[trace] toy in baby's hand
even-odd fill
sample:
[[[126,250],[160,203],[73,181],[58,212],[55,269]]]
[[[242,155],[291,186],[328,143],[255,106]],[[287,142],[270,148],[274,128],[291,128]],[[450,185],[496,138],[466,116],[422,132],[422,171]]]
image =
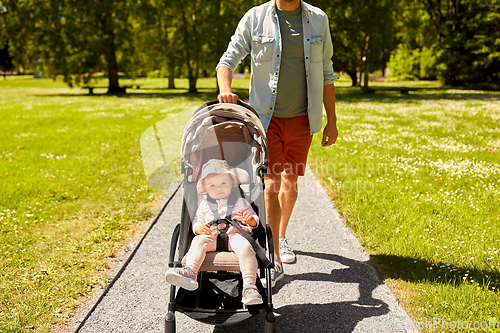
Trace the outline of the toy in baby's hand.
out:
[[[195,228],[195,234],[198,235],[211,235],[210,222],[207,222],[207,223],[199,225]]]
[[[252,215],[246,212],[244,212],[243,215],[244,217],[243,222],[253,228],[256,227],[257,223],[257,222],[253,217]]]

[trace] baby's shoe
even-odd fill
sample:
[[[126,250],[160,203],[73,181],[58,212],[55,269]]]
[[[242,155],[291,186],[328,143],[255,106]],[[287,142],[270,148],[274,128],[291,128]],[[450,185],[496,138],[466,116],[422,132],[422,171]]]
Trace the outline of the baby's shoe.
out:
[[[166,274],[166,278],[167,282],[171,284],[185,289],[190,291],[198,289],[198,283],[196,280],[196,275],[190,268],[186,267],[184,268],[171,268],[167,270]]]
[[[247,285],[245,285],[243,289],[242,303],[245,305],[254,305],[261,304],[263,303],[262,298],[255,285],[251,284]]]

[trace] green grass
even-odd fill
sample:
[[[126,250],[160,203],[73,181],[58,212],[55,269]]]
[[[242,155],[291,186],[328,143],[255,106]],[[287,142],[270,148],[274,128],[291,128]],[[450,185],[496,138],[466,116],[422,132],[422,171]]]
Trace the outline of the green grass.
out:
[[[144,229],[144,224],[154,213],[153,205],[162,193],[148,186],[143,171],[139,139],[143,131],[165,117],[215,99],[215,78],[199,80],[200,94],[187,94],[187,80],[177,80],[177,90],[162,89],[168,85],[165,80],[135,80],[142,83],[141,90],[131,90],[130,94],[122,96],[95,95],[90,97],[84,90],[78,88],[70,89],[60,81],[17,77],[0,80],[0,168],[2,194],[0,200],[0,332],[49,331],[54,323],[68,318],[72,308],[80,303],[96,284],[103,283],[107,277],[105,272],[116,259],[117,252],[138,232]],[[174,152],[180,154],[180,137],[172,144]]]
[[[316,135],[311,149],[310,164],[346,220],[366,247],[393,289],[416,320],[434,319],[480,321],[499,320],[500,251],[500,157],[500,93],[441,88],[434,82],[400,82],[380,85],[410,86],[422,89],[407,95],[386,92],[363,95],[345,80],[337,83],[337,108],[340,136],[336,145],[326,149],[320,147],[320,136]],[[0,332],[50,331],[54,323],[65,320],[95,285],[104,283],[107,278],[106,272],[126,243],[144,228],[144,222],[154,214],[153,205],[163,193],[148,186],[143,173],[140,146],[140,135],[152,125],[168,116],[177,121],[174,130],[182,131],[180,112],[215,98],[215,78],[199,80],[200,94],[187,94],[187,80],[175,81],[179,89],[168,91],[166,79],[122,80],[121,84],[140,83],[142,88],[121,96],[98,95],[106,91],[95,89],[95,96],[47,79],[10,78],[0,81],[0,124],[4,130],[0,134],[0,169],[2,192],[0,200]],[[179,138],[166,148],[170,162],[178,158]],[[233,80],[240,97],[245,98],[248,80]]]
[[[500,321],[498,313],[500,278],[500,93],[444,89],[423,89],[408,95],[393,93],[360,94],[356,89],[338,88],[337,93],[337,108],[339,139],[335,146],[327,149],[320,148],[320,136],[315,136],[310,155],[310,165],[322,181],[341,213],[357,235],[408,310],[416,320],[439,318],[446,320],[489,321]],[[434,331],[447,331],[438,326]]]

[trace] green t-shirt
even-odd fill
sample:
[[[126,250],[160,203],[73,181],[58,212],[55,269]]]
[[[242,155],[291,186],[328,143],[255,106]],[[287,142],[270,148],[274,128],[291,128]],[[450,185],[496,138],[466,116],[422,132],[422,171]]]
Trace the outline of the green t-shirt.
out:
[[[305,68],[302,18],[301,5],[297,10],[291,11],[284,11],[277,9],[282,40],[282,50],[280,71],[277,89],[276,104],[273,116],[283,118],[295,117],[307,114],[307,88]]]

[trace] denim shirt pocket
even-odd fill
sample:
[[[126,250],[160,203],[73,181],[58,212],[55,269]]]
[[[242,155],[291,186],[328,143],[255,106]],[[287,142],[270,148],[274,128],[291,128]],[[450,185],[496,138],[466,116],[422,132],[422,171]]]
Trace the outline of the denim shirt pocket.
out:
[[[252,59],[256,65],[258,64],[270,61],[273,53],[274,42],[275,38],[274,36],[252,36]]]
[[[323,60],[323,48],[324,38],[322,37],[312,37],[311,39],[310,60],[312,62],[319,62]]]

